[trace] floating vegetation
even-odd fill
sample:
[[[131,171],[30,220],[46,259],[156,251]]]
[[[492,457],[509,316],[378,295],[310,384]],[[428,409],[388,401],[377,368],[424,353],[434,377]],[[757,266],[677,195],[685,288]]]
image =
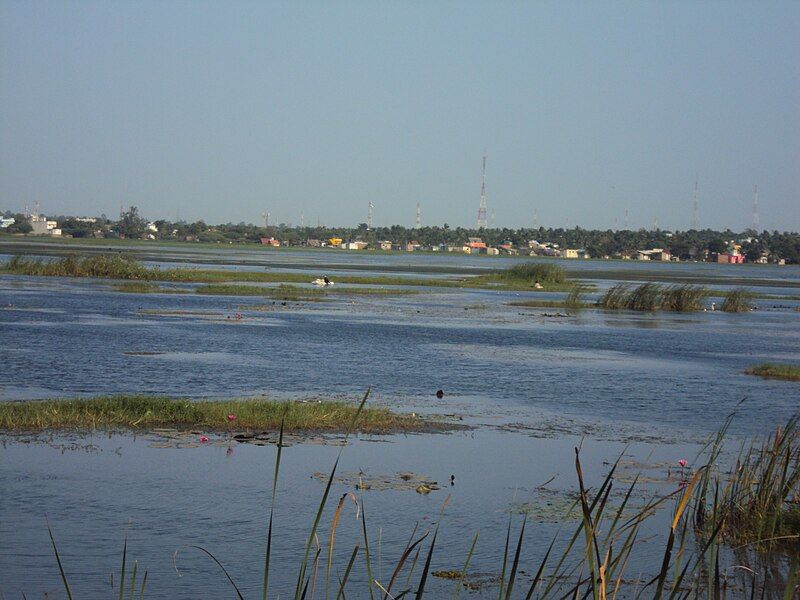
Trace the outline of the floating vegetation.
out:
[[[800,381],[800,367],[792,365],[782,365],[765,363],[748,369],[744,373],[767,378],[772,378],[793,381]]]
[[[745,288],[735,288],[728,291],[725,296],[720,309],[725,312],[733,312],[737,313],[751,311],[752,307],[751,303],[754,297],[754,294]]]
[[[649,282],[631,289],[627,284],[619,283],[609,288],[598,302],[598,306],[605,309],[620,309],[651,312],[658,311],[687,312],[696,311],[703,309],[703,301],[709,294],[707,289],[701,286],[687,285],[664,286],[656,283]]]
[[[426,476],[410,472],[402,472],[391,475],[371,475],[363,471],[342,473],[334,478],[333,483],[361,490],[384,491],[388,490],[407,491],[415,491],[422,494],[426,494],[440,489],[439,483]],[[315,472],[312,476],[317,480],[326,485],[329,481],[329,476],[321,472]]]

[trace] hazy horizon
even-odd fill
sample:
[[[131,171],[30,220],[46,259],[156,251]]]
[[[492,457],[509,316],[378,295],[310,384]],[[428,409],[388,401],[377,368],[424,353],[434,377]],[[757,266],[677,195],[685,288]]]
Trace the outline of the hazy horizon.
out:
[[[487,198],[497,227],[532,227],[535,217],[544,227],[624,228],[627,210],[629,228],[690,229],[695,179],[698,183],[700,228],[743,230],[750,226],[754,184],[758,185],[760,229],[800,231],[800,2],[702,3],[361,4],[193,3],[22,3],[0,0],[0,210],[20,210],[38,203],[46,214],[115,214],[133,204],[148,218],[260,223],[265,210],[277,221],[299,225],[301,212],[307,225],[354,226],[367,220],[367,203],[374,202],[374,225],[414,225],[417,201],[421,204],[423,225],[475,226],[480,194],[481,157],[487,155]]]

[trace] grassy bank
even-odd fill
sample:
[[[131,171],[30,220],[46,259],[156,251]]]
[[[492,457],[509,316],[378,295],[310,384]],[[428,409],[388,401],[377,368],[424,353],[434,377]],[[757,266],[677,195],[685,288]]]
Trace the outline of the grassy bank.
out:
[[[31,432],[46,430],[108,430],[125,429],[144,430],[160,427],[188,428],[215,431],[227,430],[229,423],[227,415],[235,415],[234,428],[239,429],[278,430],[285,410],[285,431],[345,431],[356,413],[357,405],[336,401],[308,402],[284,402],[255,399],[208,401],[142,396],[112,396],[84,399],[12,402],[0,403],[0,431]],[[434,423],[409,415],[396,413],[384,408],[365,408],[360,414],[358,430],[367,433],[429,430],[438,426]]]
[[[800,381],[800,367],[791,365],[779,365],[766,363],[748,369],[744,372],[748,374],[769,378],[773,378],[794,381]]]

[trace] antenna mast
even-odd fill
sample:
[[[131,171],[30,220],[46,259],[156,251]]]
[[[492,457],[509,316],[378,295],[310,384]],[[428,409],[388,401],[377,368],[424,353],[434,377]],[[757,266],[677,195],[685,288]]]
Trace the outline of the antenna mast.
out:
[[[480,202],[477,219],[477,227],[478,229],[487,227],[487,207],[485,183],[486,169],[486,156],[484,156],[482,163],[482,178]]]
[[[268,228],[269,226],[270,214],[269,212],[265,212],[261,215],[263,219],[264,217],[265,223],[265,228]]]
[[[752,214],[752,229],[757,232],[760,225],[759,219],[758,208],[758,188],[755,184],[754,191],[754,196]]]
[[[421,226],[421,209],[420,204],[421,203],[417,202],[416,207],[416,219],[415,224],[416,228],[420,228]]]
[[[699,221],[698,188],[698,179],[696,175],[694,190],[693,204],[692,223],[692,229],[699,230]]]
[[[368,206],[367,229],[370,230],[373,228],[373,213],[374,205],[372,201],[369,201]]]

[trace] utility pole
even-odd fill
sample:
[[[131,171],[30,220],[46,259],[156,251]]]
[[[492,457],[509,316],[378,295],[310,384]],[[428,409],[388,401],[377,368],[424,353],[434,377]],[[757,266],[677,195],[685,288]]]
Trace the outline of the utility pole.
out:
[[[418,230],[421,226],[421,211],[420,202],[417,202],[416,207],[416,213],[415,226]]]
[[[261,215],[265,222],[265,228],[269,228],[270,214],[269,212],[265,212]]]
[[[692,225],[692,229],[699,230],[699,215],[698,192],[698,179],[696,175],[694,190],[693,204]]]
[[[758,187],[759,186],[755,185],[754,190],[754,196],[752,212],[752,229],[757,232],[760,226],[758,210]]]
[[[373,227],[373,213],[374,205],[372,201],[369,201],[368,205],[367,228],[370,231]]]
[[[482,178],[480,202],[477,219],[477,227],[478,229],[487,227],[487,205],[485,184],[486,170],[486,156],[484,156],[482,162]]]

